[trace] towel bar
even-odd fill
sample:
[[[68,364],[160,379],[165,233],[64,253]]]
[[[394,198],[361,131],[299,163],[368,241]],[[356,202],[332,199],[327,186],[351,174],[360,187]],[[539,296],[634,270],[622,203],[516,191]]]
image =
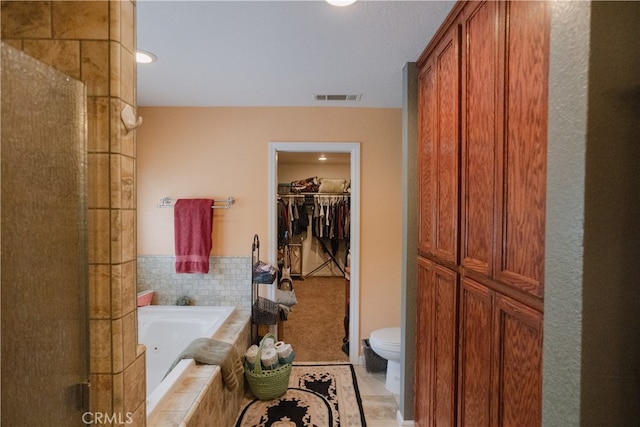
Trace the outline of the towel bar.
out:
[[[228,197],[226,200],[226,204],[215,204],[211,207],[214,209],[228,209],[235,203],[235,199],[232,197]],[[165,197],[160,200],[160,203],[156,206],[159,208],[173,207],[176,201],[168,197]]]

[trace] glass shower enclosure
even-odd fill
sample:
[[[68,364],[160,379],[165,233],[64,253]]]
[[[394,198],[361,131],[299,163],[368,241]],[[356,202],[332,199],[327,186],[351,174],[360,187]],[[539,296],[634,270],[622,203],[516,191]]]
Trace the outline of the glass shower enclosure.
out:
[[[1,425],[29,426],[50,425],[81,426],[86,405],[86,388],[81,385],[88,381],[87,261],[86,140],[86,101],[84,85],[3,43],[1,70],[0,204],[1,250],[0,261],[1,295]]]

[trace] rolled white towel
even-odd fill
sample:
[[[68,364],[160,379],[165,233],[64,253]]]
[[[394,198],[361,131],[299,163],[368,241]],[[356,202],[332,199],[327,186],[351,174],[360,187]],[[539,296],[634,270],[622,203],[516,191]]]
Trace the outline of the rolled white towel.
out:
[[[257,361],[258,350],[259,350],[257,345],[252,345],[252,346],[248,348],[245,354],[245,358],[251,369],[255,366],[255,364]]]
[[[277,368],[279,365],[278,356],[276,351],[274,347],[267,348],[263,348],[261,357],[262,367],[268,370]]]
[[[293,351],[292,346],[281,341],[276,344],[275,348],[278,355],[279,363],[282,364],[291,363],[295,355]]]
[[[282,341],[278,341],[275,345],[275,348],[277,352],[280,357],[285,357],[289,355],[291,353],[292,349],[291,345],[286,343]]]
[[[274,348],[276,343],[274,339],[271,337],[265,337],[263,343],[263,349],[266,348]]]

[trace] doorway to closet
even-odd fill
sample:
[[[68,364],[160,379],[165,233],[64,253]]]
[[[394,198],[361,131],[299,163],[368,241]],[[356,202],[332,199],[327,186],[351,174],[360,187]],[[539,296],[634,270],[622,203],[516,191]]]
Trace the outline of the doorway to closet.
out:
[[[285,342],[287,330],[300,332],[301,324],[294,321],[309,323],[308,319],[314,319],[315,331],[308,330],[310,336],[325,328],[331,328],[333,336],[349,337],[344,349],[348,354],[342,352],[342,339],[336,344],[331,344],[335,351],[321,353],[334,355],[333,360],[347,359],[353,363],[358,363],[359,343],[359,267],[360,145],[354,142],[271,142],[270,146],[269,177],[269,261],[277,264],[283,239],[288,243],[287,261],[291,260],[290,265],[294,288],[299,296],[299,307],[294,306],[289,318],[292,323],[284,326]],[[292,227],[289,218],[282,224],[283,206],[285,214],[305,218]],[[318,218],[317,212],[326,213],[331,211],[336,223],[329,221],[329,217]],[[299,181],[302,188],[308,182],[309,188],[291,189],[291,183]],[[348,297],[349,304],[346,314],[344,308]],[[310,308],[317,311],[317,316],[309,312]],[[328,160],[318,161],[323,154]],[[347,261],[349,265],[348,274],[345,278]],[[322,177],[324,184],[319,192]],[[339,220],[338,211],[344,220]]]

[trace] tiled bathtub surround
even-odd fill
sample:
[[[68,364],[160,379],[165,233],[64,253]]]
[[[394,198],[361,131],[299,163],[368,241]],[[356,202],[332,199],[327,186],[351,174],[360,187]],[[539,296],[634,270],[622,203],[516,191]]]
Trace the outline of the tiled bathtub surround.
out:
[[[187,373],[175,392],[171,394],[169,400],[158,408],[158,415],[147,422],[147,427],[198,427],[231,426],[236,418],[245,392],[244,380],[236,391],[230,391],[224,386],[219,366],[209,365],[197,365]],[[234,344],[239,355],[243,355],[249,346],[250,340],[250,334],[249,309],[236,309],[225,323],[216,333],[213,338],[217,340]]]
[[[178,299],[184,296],[189,297],[193,305],[233,306],[249,308],[251,304],[251,257],[211,257],[209,274],[176,274],[175,269],[175,256],[137,256],[137,291],[156,290],[152,304],[163,305],[175,305]]]

